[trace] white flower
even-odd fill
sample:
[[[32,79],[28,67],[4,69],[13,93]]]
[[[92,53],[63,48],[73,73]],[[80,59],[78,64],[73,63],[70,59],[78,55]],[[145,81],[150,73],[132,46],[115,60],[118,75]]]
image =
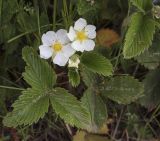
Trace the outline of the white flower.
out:
[[[40,52],[40,57],[46,59],[50,58],[51,56],[53,59],[53,63],[58,65],[61,66],[65,66],[67,62],[68,61],[70,56],[72,56],[75,52],[75,51],[71,46],[70,42],[67,36],[67,31],[62,29],[61,29],[56,32],[56,33],[53,31],[49,31],[45,34],[42,35],[42,42],[43,44],[39,46]]]
[[[71,26],[69,30],[69,33],[67,34],[69,38],[72,42],[71,46],[76,50],[79,51],[83,52],[85,51],[89,51],[93,50],[95,46],[95,42],[93,40],[96,36],[96,27],[93,25],[87,25],[87,23],[85,19],[79,18],[81,19],[78,19],[75,23],[74,27]]]
[[[77,55],[73,55],[69,60],[68,67],[74,68],[78,68],[80,61],[79,57]]]

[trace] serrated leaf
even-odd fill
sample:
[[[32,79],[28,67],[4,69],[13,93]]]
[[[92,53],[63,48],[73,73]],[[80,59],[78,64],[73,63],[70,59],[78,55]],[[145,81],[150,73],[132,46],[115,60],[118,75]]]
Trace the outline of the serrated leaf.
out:
[[[148,11],[152,9],[153,3],[152,5],[152,0],[131,0],[131,1],[133,4],[135,6],[141,11],[145,13],[145,11]]]
[[[79,74],[78,69],[74,68],[69,68],[68,77],[69,77],[69,81],[73,87],[74,87],[78,86],[80,82],[80,78]]]
[[[33,87],[24,91],[17,101],[15,101],[15,103],[11,106],[14,108],[13,111],[6,116],[3,121],[6,126],[11,126],[15,127],[19,125],[25,125],[29,124],[29,125],[36,122],[45,115],[45,114],[48,110],[49,102],[49,93],[52,89],[52,88],[56,81],[56,77],[54,72],[50,66],[44,60],[40,59],[38,55],[36,54],[32,48],[27,47],[23,49],[23,57],[27,64],[27,65],[25,69],[25,73],[23,73],[24,79]]]
[[[141,13],[136,13],[132,15],[131,20],[130,26],[127,32],[125,39],[124,47],[123,52],[124,57],[128,59],[136,56],[139,55],[147,49],[149,48],[152,42],[154,33],[155,33],[155,23],[150,17],[146,16]]]
[[[144,96],[145,97],[141,98],[140,103],[144,106],[151,110],[157,106],[159,103],[160,105],[160,70],[158,67],[158,69],[151,71],[147,74],[143,82],[144,82]]]
[[[143,96],[143,94],[144,88],[142,83],[130,76],[119,76],[112,78],[110,81],[105,83],[103,88],[101,89],[102,95],[106,98],[108,98],[120,104],[129,104],[134,101]]]
[[[154,69],[158,67],[160,62],[160,45],[159,47],[160,43],[160,40],[158,40],[156,39],[153,43],[151,47],[142,54],[141,55],[136,57],[135,59],[141,64],[145,66],[146,68],[150,69]]]
[[[93,52],[86,52],[82,54],[81,59],[81,63],[86,66],[89,70],[96,73],[101,74],[105,76],[109,76],[112,75],[113,69],[111,62],[103,56],[97,53]]]
[[[10,114],[9,112],[5,118],[4,118],[3,122],[5,126],[12,127],[16,127],[19,125],[30,125],[33,123],[37,122],[40,118],[44,117],[45,113],[48,111],[49,103],[49,97],[46,96],[43,91],[36,89],[32,89],[28,88],[30,89],[25,90],[21,96],[20,96],[18,100],[17,99],[13,105],[12,105],[14,109]]]
[[[89,123],[89,116],[85,108],[81,105],[80,101],[79,101],[71,94],[67,92],[68,91],[62,88],[57,88],[53,90],[53,93],[50,98],[51,103],[53,108],[58,115],[66,122],[73,126],[75,126],[84,129]]]
[[[85,86],[91,87],[97,84],[95,84],[97,81],[96,76],[98,75],[94,73],[89,70],[85,67],[81,67],[80,71],[83,82],[87,85]]]
[[[89,114],[90,119],[90,123],[86,126],[87,131],[94,133],[98,133],[100,129],[103,125],[103,124],[106,120],[108,116],[107,114],[107,110],[106,106],[100,96],[101,95],[96,94],[95,90],[89,89],[87,90],[86,91],[81,99],[82,104],[88,112]]]
[[[27,65],[25,69],[25,73],[24,71],[23,76],[25,80],[25,81],[33,87],[35,87],[41,89],[51,89],[56,82],[56,75],[53,69],[48,64],[45,60],[41,59],[40,58],[33,49],[34,48],[29,47],[25,47],[22,52],[23,58],[25,61]]]

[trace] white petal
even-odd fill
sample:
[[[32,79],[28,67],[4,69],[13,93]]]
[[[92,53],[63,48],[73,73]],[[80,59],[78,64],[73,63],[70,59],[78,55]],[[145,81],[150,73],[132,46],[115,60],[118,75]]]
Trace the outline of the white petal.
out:
[[[56,40],[56,36],[55,32],[51,31],[46,32],[48,33],[42,35],[42,43],[45,45],[51,46]]]
[[[61,66],[65,66],[67,62],[69,59],[70,58],[66,57],[61,53],[57,53],[53,59],[53,63],[58,65]]]
[[[88,25],[85,27],[85,31],[88,37],[88,38],[93,39],[96,37],[96,30],[95,32],[96,28],[94,25]]]
[[[53,53],[51,48],[48,46],[43,45],[39,46],[40,53],[40,57],[46,59],[50,58],[51,57]]]
[[[64,46],[62,50],[62,51],[64,55],[64,56],[68,57],[72,56],[75,52],[75,51],[71,46],[71,44],[67,44],[69,45]]]
[[[84,47],[84,50],[89,51],[93,50],[95,46],[95,42],[92,40],[84,40],[86,41],[82,41],[84,42],[82,43]]]
[[[67,36],[67,31],[63,29],[61,29],[56,32],[56,33],[58,41],[59,41],[63,44],[69,43],[69,38]]]
[[[84,47],[80,41],[77,40],[75,41],[71,44],[72,48],[73,48],[77,51],[81,51],[82,53],[84,51]]]
[[[85,19],[81,18],[79,19],[75,22],[74,29],[78,31],[80,31],[84,29],[86,27],[87,23]]]
[[[69,39],[72,41],[75,40],[76,36],[76,33],[72,26],[71,26],[69,30],[69,33],[67,34]]]

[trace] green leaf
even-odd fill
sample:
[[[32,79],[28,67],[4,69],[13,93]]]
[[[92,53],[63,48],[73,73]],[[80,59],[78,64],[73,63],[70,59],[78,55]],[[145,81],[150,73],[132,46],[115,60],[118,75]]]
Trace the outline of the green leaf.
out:
[[[81,128],[85,128],[89,123],[89,116],[85,108],[84,109],[80,102],[80,101],[77,100],[76,97],[75,97],[66,91],[65,89],[61,88],[57,88],[53,90],[53,93],[50,98],[51,103],[53,108],[58,115],[67,123],[68,123],[73,126],[75,125],[77,127]]]
[[[153,0],[131,0],[131,1],[133,4],[135,6],[141,11],[145,13],[145,11],[147,11],[151,10],[153,6],[152,1]]]
[[[97,81],[96,77],[97,79],[97,74],[94,73],[89,70],[85,67],[81,67],[80,71],[83,82],[87,85],[85,86],[91,87],[95,87],[93,86],[98,84],[96,83]]]
[[[150,48],[144,52],[144,53],[139,56],[138,56],[135,58],[139,63],[143,65],[147,68],[150,69],[154,69],[158,67],[160,62],[160,40],[155,40],[152,45],[151,48]]]
[[[141,13],[136,13],[132,15],[131,20],[130,26],[127,32],[125,39],[124,47],[123,52],[124,57],[128,59],[136,56],[139,55],[147,49],[149,48],[152,42],[153,36],[155,32],[155,23],[150,17],[146,16]]]
[[[160,104],[160,70],[158,67],[158,69],[151,71],[146,75],[146,77],[143,82],[144,82],[144,95],[146,95],[142,98],[141,98],[140,102],[143,106],[147,107],[147,108],[152,110],[154,108],[159,104]]]
[[[45,113],[48,111],[49,103],[49,97],[46,96],[43,91],[42,91],[38,89],[32,89],[28,88],[30,89],[25,90],[21,96],[20,96],[18,100],[17,99],[13,105],[12,105],[14,109],[10,114],[9,112],[5,118],[4,118],[3,122],[5,126],[12,127],[16,127],[19,125],[31,125],[32,123],[36,123],[40,118],[44,117]]]
[[[102,95],[106,98],[108,98],[120,104],[129,104],[134,101],[143,96],[143,94],[144,88],[142,83],[130,76],[119,76],[112,78],[110,81],[105,83],[103,88],[101,89]]]
[[[109,76],[112,75],[113,69],[111,62],[103,56],[94,52],[85,52],[81,57],[81,63],[85,66],[91,71],[96,73],[101,74],[105,76]]]
[[[16,12],[18,11],[17,6],[17,1],[15,0],[10,1],[12,0],[5,0],[4,2],[4,0],[0,3],[2,4],[1,7],[1,24],[5,24],[4,25],[9,23],[9,22]],[[6,10],[7,8],[7,12]]]
[[[69,81],[73,87],[75,87],[79,85],[80,83],[80,78],[79,74],[78,69],[74,68],[69,68],[68,77],[69,77]]]
[[[98,16],[100,8],[100,2],[96,1],[95,0],[93,6],[90,1],[80,0],[78,0],[76,1],[77,9],[78,14],[82,16],[86,19],[88,20],[86,21],[90,21],[93,22],[96,18],[97,20]]]
[[[3,121],[6,126],[11,126],[15,127],[19,125],[25,125],[29,124],[29,125],[36,122],[45,115],[45,114],[48,110],[49,102],[49,95],[52,88],[56,81],[56,76],[54,72],[50,66],[49,67],[48,63],[41,59],[39,57],[34,51],[32,48],[27,47],[23,49],[23,57],[27,64],[26,68],[25,69],[25,73],[23,73],[24,78],[32,87],[32,89],[30,88],[24,91],[17,101],[11,106],[14,108],[13,111],[6,116]]]
[[[23,73],[23,78],[24,76],[25,81],[33,87],[38,88],[43,90],[44,89],[51,89],[56,82],[56,75],[53,69],[48,64],[45,60],[41,59],[40,58],[33,49],[34,48],[29,47],[25,47],[22,52],[23,58],[27,64],[27,65],[25,69],[25,73]]]
[[[86,126],[87,131],[94,133],[98,133],[99,130],[105,122],[108,116],[107,114],[107,110],[106,106],[100,96],[101,95],[96,94],[96,92],[91,89],[88,89],[84,94],[84,95],[81,99],[82,105],[85,107],[89,114],[90,122],[87,126],[87,128]]]

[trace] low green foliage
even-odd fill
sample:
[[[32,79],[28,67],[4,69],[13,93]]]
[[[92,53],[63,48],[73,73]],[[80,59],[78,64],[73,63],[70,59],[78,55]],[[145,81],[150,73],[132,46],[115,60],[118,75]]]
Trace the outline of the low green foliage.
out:
[[[85,109],[81,104],[74,96],[70,94],[65,90],[61,88],[55,88],[57,89],[53,90],[53,94],[50,99],[52,106],[57,114],[59,114],[61,118],[62,118],[68,123],[74,126],[74,125],[80,128],[85,129],[89,122],[89,117],[88,113]]]
[[[33,87],[26,90],[25,90],[18,100],[12,105],[14,107],[13,111],[6,116],[3,122],[6,126],[13,127],[11,126],[16,127],[19,125],[23,125],[32,124],[36,122],[41,118],[44,117],[45,113],[48,111],[49,105],[49,100],[50,100],[53,108],[60,117],[64,119],[66,122],[81,128],[85,128],[85,127],[88,123],[88,116],[86,110],[81,105],[79,101],[77,101],[75,97],[68,93],[65,89],[59,88],[53,89],[53,85],[55,84],[56,80],[56,76],[53,69],[48,65],[48,63],[41,59],[39,57],[34,51],[32,48],[27,47],[23,49],[23,57],[27,64],[27,66],[24,75],[24,79]],[[45,74],[47,75],[42,75]]]
[[[139,98],[143,96],[143,84],[137,80],[130,76],[118,76],[113,78],[109,81],[107,81],[101,91],[103,96],[106,98],[109,98],[114,101],[120,104],[129,104],[134,101],[135,101]]]
[[[108,115],[107,116],[107,111],[106,106],[99,94],[94,91],[95,90],[89,89],[84,93],[84,95],[81,99],[82,104],[87,110],[89,114],[89,124],[88,124],[86,129],[90,132],[95,133],[97,133],[103,125],[107,119]]]
[[[152,44],[152,45],[148,50],[144,51],[145,52],[135,58],[139,63],[143,65],[147,68],[152,70],[157,68],[159,66],[160,54],[160,48],[159,44],[160,46],[160,41],[159,39],[155,39],[153,43]]]
[[[74,68],[69,68],[68,77],[69,77],[69,81],[73,87],[75,87],[79,85],[80,83],[80,78],[79,74],[78,69]]]
[[[141,104],[148,108],[148,109],[152,109],[159,105],[160,103],[159,93],[160,89],[160,82],[159,84],[160,79],[160,75],[159,74],[160,70],[159,68],[151,71],[147,74],[145,79],[144,80],[144,95],[145,95],[141,100]]]
[[[96,73],[101,74],[105,76],[109,76],[112,75],[113,69],[112,65],[108,59],[107,59],[103,56],[94,52],[86,52],[88,53],[84,53],[81,57],[81,63],[86,66],[89,70]]]
[[[155,32],[155,24],[152,18],[149,17],[145,15],[142,14],[144,13],[137,13],[139,12],[132,14],[130,26],[128,30],[125,38],[125,42],[123,52],[125,58],[131,58],[141,54],[142,53],[147,49],[149,48],[152,42],[153,36]]]
[[[0,140],[38,140],[71,141],[76,131],[83,129],[76,134],[77,137],[83,135],[80,140],[92,141],[105,140],[156,140],[160,134],[160,124],[159,120],[160,98],[159,94],[160,90],[160,40],[159,36],[160,24],[160,16],[159,5],[154,6],[157,1],[149,0],[52,0],[28,0],[0,0],[0,121],[1,131]],[[77,37],[72,41],[68,41],[61,47],[60,45],[55,52],[54,44],[60,40],[57,34],[53,41],[50,37],[44,36],[47,31],[56,31],[60,29],[65,29],[68,34],[70,26],[73,26]],[[101,37],[108,46],[101,46],[98,39],[95,38],[95,29],[91,34],[83,28],[80,33],[74,28],[75,23],[80,17],[82,22],[87,22],[87,25],[95,25],[97,36],[99,31],[110,31],[115,34],[108,32]],[[68,61],[64,66],[62,64],[58,66],[57,62],[61,60],[64,63],[71,50],[67,50],[65,55],[65,50],[61,50],[63,55],[64,59],[58,58],[56,63],[53,61],[60,48],[62,49],[65,45],[71,46],[75,49],[74,56],[69,56]],[[76,51],[72,42],[79,40],[84,49],[84,53],[82,48]],[[47,59],[48,51],[39,49],[40,45],[50,48],[51,57]],[[92,41],[84,42],[82,41],[90,39],[89,34],[93,37]],[[95,43],[94,51],[86,51],[91,49]],[[79,23],[78,27],[83,26]],[[87,28],[95,28],[91,26]]]
[[[146,12],[151,10],[153,5],[152,2],[152,0],[131,0],[131,1],[133,4],[134,5],[141,11],[145,13]]]

